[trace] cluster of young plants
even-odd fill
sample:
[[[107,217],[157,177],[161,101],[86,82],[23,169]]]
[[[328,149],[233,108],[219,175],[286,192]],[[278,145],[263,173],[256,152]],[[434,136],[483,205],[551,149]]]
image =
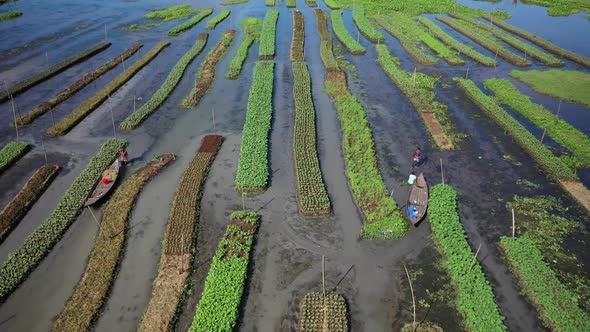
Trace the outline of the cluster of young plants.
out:
[[[139,44],[135,44],[124,52],[98,68],[88,73],[77,81],[66,88],[57,94],[51,97],[41,104],[17,119],[17,124],[19,127],[29,125],[37,118],[44,114],[55,107],[60,103],[66,100],[86,86],[103,75],[110,70],[136,53],[143,45]]]
[[[138,127],[147,117],[157,110],[157,109],[169,96],[180,81],[187,67],[192,61],[204,48],[208,39],[208,33],[200,33],[196,42],[175,65],[162,85],[145,104],[128,116],[118,127],[122,130],[131,130]]]
[[[209,170],[224,140],[223,136],[215,135],[206,135],[203,140],[197,152],[185,170],[179,183],[174,197],[162,246],[162,254],[158,269],[158,274],[154,282],[149,301],[137,330],[141,332],[168,331],[173,329],[180,308],[188,292],[187,281],[191,274],[194,255],[200,211],[200,201]]]
[[[223,238],[219,243],[205,282],[205,286],[189,331],[193,332],[202,331],[232,331],[236,325],[243,292],[246,284],[250,254],[258,224],[258,217],[255,212],[238,211],[230,214],[230,222]]]
[[[304,42],[305,38],[304,25],[304,20],[303,13],[299,11],[293,11],[293,31],[291,47],[290,58],[292,62],[300,62],[305,61],[304,54]]]
[[[299,327],[301,332],[311,332],[334,331],[345,332],[349,331],[348,320],[348,309],[345,301],[341,294],[335,293],[310,292],[306,294],[301,303]]]
[[[366,53],[366,49],[355,39],[352,37],[346,28],[342,16],[342,10],[333,10],[330,14],[333,28],[335,35],[350,52],[351,54],[356,55],[362,55]]]
[[[274,62],[269,60],[261,60],[256,63],[254,70],[252,83],[249,94],[246,118],[243,130],[242,140],[235,184],[236,190],[242,193],[255,193],[260,192],[266,189],[268,182],[269,175],[268,156],[268,135],[271,125],[273,103],[272,102],[274,77]]]
[[[549,66],[558,67],[564,65],[564,62],[559,59],[536,48],[524,42],[519,39],[492,26],[484,23],[476,19],[459,14],[451,13],[450,16],[463,20],[481,29],[489,31],[496,37],[517,49]]]
[[[79,63],[97,54],[111,46],[111,42],[103,42],[74,56],[69,58],[64,61],[52,66],[48,69],[28,79],[22,81],[1,91],[0,92],[0,103],[8,100],[11,96],[15,96],[48,79],[60,73],[74,65]]]
[[[251,0],[229,0],[221,3],[221,5],[233,5],[245,3],[249,2]]]
[[[330,33],[328,29],[328,22],[326,13],[319,9],[315,9],[317,27],[320,38],[320,56],[324,65],[328,71],[333,70],[339,70],[338,62],[334,56],[333,51],[333,47],[332,38]]]
[[[385,36],[380,32],[376,30],[373,24],[366,15],[364,6],[362,4],[353,6],[352,14],[353,20],[357,26],[360,32],[368,39],[373,42],[384,42]]]
[[[1,244],[4,240],[17,225],[27,212],[29,209],[42,194],[52,181],[59,171],[59,166],[53,165],[43,165],[29,178],[23,187],[19,192],[0,212],[0,242]]]
[[[355,201],[362,213],[364,222],[361,233],[365,238],[398,238],[404,236],[409,226],[407,221],[403,219],[394,200],[389,196],[378,167],[374,141],[365,110],[358,100],[352,93],[348,87],[346,75],[336,64],[335,68],[331,68],[326,65],[327,75],[325,83],[327,92],[333,99],[338,112],[343,132],[342,145],[346,167],[346,172]],[[322,10],[315,10],[318,18],[318,30],[321,41],[325,46],[324,51],[332,53],[332,39],[327,29],[326,15]],[[326,54],[327,58],[335,56]]]
[[[252,35],[245,35],[229,65],[228,70],[225,76],[227,78],[235,80],[239,78],[243,65],[245,61],[248,56],[249,50],[252,44],[256,41],[256,37]]]
[[[305,0],[306,3],[309,7],[313,8],[317,7],[317,2],[314,0]]]
[[[265,5],[271,7],[275,5],[275,0],[265,0]]]
[[[438,16],[437,19],[476,42],[485,48],[509,62],[515,65],[522,66],[530,66],[531,62],[513,53],[502,46],[498,42],[490,32],[480,29],[475,26],[464,21],[443,16]]]
[[[11,142],[5,145],[0,151],[0,174],[8,168],[18,160],[25,154],[30,150],[30,146],[27,142],[21,141],[19,142]]]
[[[300,210],[304,215],[320,215],[330,213],[330,202],[321,172],[318,157],[316,137],[315,110],[311,94],[311,81],[307,65],[303,62],[294,62],[292,66],[294,78],[294,86],[293,91],[295,111],[293,150],[298,198]]]
[[[219,14],[212,18],[206,23],[205,28],[209,30],[214,30],[217,25],[218,24],[227,18],[230,14],[230,10],[222,10]]]
[[[103,171],[115,160],[118,149],[126,145],[126,141],[122,139],[112,138],[103,143],[98,153],[91,159],[86,167],[75,180],[59,201],[57,206],[47,219],[26,239],[20,248],[9,254],[8,258],[0,266],[0,302],[3,302],[41,261],[61,238],[71,224],[75,221],[82,209],[85,201],[101,176]]]
[[[419,35],[419,39],[427,46],[432,50],[436,52],[438,56],[446,60],[449,64],[454,65],[462,65],[466,62],[458,56],[459,52],[453,51],[446,46],[430,34],[428,33],[423,33]]]
[[[127,32],[134,32],[144,30],[148,30],[152,28],[160,26],[163,23],[149,23],[145,24],[132,24],[128,26],[122,27],[119,30]]]
[[[105,206],[98,232],[96,236],[94,247],[89,257],[82,277],[62,310],[54,322],[52,331],[90,331],[93,322],[98,316],[102,307],[105,302],[114,279],[124,250],[129,218],[135,202],[146,182],[156,175],[175,158],[173,154],[166,154],[158,157],[133,174],[118,188]]]
[[[397,13],[403,13],[410,16],[417,16],[423,14],[435,14],[455,12],[473,16],[479,16],[490,13],[480,9],[474,9],[464,5],[460,4],[453,0],[439,0],[435,1],[427,0],[409,0],[387,1],[369,0],[363,2],[369,16],[385,17]],[[343,8],[352,7],[360,2],[356,0],[337,0],[339,5]],[[510,18],[509,14],[505,12],[492,12],[493,17],[505,18]]]
[[[199,10],[197,14],[181,24],[174,27],[169,30],[168,33],[169,36],[176,36],[180,34],[185,31],[189,30],[205,18],[213,13],[213,8],[204,8],[206,9]]]
[[[93,96],[75,109],[60,121],[46,131],[49,136],[61,136],[66,134],[89,114],[96,109],[116,91],[135,75],[138,71],[146,65],[152,60],[166,47],[171,43],[165,41],[157,44],[148,52],[146,54],[125,70]]]
[[[193,9],[190,4],[182,4],[180,5],[171,6],[161,10],[158,10],[147,13],[144,17],[150,19],[161,19],[165,21],[184,19],[189,17],[199,12],[199,10]]]
[[[325,5],[331,9],[336,10],[341,8],[339,4],[338,4],[336,0],[324,0]]]
[[[494,92],[500,102],[507,105],[512,109],[524,116],[540,128],[546,130],[547,135],[557,143],[565,147],[569,150],[582,162],[585,167],[590,167],[590,139],[586,135],[569,124],[568,122],[561,119],[548,110],[542,105],[532,102],[529,97],[521,93],[510,81],[503,79],[489,79],[484,82],[484,86]]]
[[[459,312],[463,315],[468,329],[472,331],[507,331],[506,327],[503,322],[504,318],[498,308],[492,288],[483,271],[481,266],[477,260],[473,261],[474,254],[470,246],[458,213],[458,203],[457,192],[453,187],[443,184],[438,184],[431,188],[428,212],[433,237],[438,248],[444,256],[443,265],[449,273],[457,291],[456,305]]]
[[[0,14],[0,22],[15,19],[22,16],[23,14],[22,12],[18,11],[8,11],[10,12],[5,12]]]
[[[407,97],[422,117],[435,142],[439,148],[446,150],[455,148],[453,142],[456,138],[451,121],[448,115],[447,106],[434,100],[436,96],[434,89],[438,79],[423,73],[413,73],[402,70],[398,59],[390,55],[386,45],[380,44],[376,46],[378,61],[384,71]],[[427,117],[427,113],[434,114],[434,117]]]
[[[417,46],[419,42],[415,33],[412,33],[412,28],[416,27],[412,23],[406,24],[408,20],[405,15],[398,14],[395,18],[385,19],[377,17],[376,22],[382,27],[391,35],[397,39],[410,56],[423,65],[434,65],[438,63],[438,59],[426,53],[424,48],[420,48]]]
[[[484,65],[490,67],[496,66],[496,62],[495,60],[480,53],[474,48],[466,45],[458,41],[449,35],[445,32],[437,25],[424,16],[418,16],[417,21],[423,25],[435,36],[450,47],[454,49],[464,55],[467,56]]]
[[[536,308],[546,326],[557,331],[590,331],[590,315],[579,308],[577,296],[560,282],[556,274],[544,260],[541,252],[535,245],[533,241],[525,235],[515,238],[503,236],[499,244],[503,250],[508,261],[524,292]]]
[[[286,0],[286,7],[289,8],[296,8],[296,0]]]
[[[590,67],[590,59],[579,55],[575,53],[562,48],[532,33],[526,31],[513,26],[505,22],[486,15],[480,17],[489,21],[493,24],[500,27],[505,30],[510,32],[531,42],[546,50],[584,66]]]
[[[492,98],[483,93],[475,84],[473,81],[460,78],[455,78],[459,86],[464,90],[468,97],[490,116],[499,124],[508,131],[508,132],[522,148],[526,151],[553,177],[558,180],[577,180],[578,178],[575,172],[568,167],[562,160],[557,157],[544,145],[522,125],[499,106],[495,102]]]
[[[275,54],[275,43],[276,25],[278,20],[279,12],[276,10],[268,10],[262,25],[262,31],[260,36],[259,55],[259,59],[264,60],[270,60],[274,58]]]
[[[222,37],[213,49],[210,50],[201,64],[199,71],[195,76],[195,85],[187,96],[181,101],[181,107],[189,109],[195,107],[206,93],[212,84],[214,80],[216,72],[216,65],[223,57],[232,43],[236,32],[236,30],[230,29],[225,31]]]

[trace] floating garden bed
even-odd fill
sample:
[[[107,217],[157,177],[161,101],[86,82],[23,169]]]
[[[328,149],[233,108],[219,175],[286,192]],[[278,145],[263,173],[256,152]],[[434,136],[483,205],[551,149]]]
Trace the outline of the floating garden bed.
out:
[[[116,276],[118,267],[124,251],[129,219],[136,200],[145,184],[174,159],[174,155],[168,154],[158,157],[144,166],[125,181],[115,192],[109,200],[105,207],[93,249],[89,256],[84,272],[80,281],[53,324],[52,331],[87,331],[91,329],[93,323],[98,316],[106,300],[112,284]]]
[[[63,119],[47,130],[47,134],[51,136],[59,136],[67,134],[70,130],[85,118],[89,114],[96,109],[114,93],[137,73],[141,69],[157,56],[162,50],[170,44],[168,41],[157,43],[151,50],[120,74],[92,97],[75,109]]]
[[[26,142],[22,141],[20,142],[11,142],[5,145],[0,151],[0,174],[12,165],[28,152],[31,146]]]
[[[222,10],[219,14],[212,18],[206,23],[205,28],[209,30],[214,30],[217,25],[224,20],[231,14],[230,10]]]
[[[200,213],[200,201],[209,170],[223,142],[224,138],[218,135],[206,135],[203,140],[199,149],[183,174],[175,194],[163,243],[162,253],[157,276],[154,282],[150,299],[137,330],[141,332],[168,331],[173,330],[179,309],[187,292],[187,281],[191,273],[197,233],[197,229]]]
[[[274,62],[269,60],[261,60],[256,63],[254,70],[252,83],[249,94],[245,124],[244,125],[240,150],[240,155],[235,182],[235,187],[237,191],[243,194],[255,194],[266,190],[268,183],[269,176],[268,153],[268,135],[270,130],[273,106],[272,99],[273,95],[274,75]]]
[[[136,110],[130,115],[120,124],[119,128],[123,130],[131,130],[136,128],[164,102],[172,92],[180,81],[186,69],[196,56],[201,53],[207,43],[208,35],[207,33],[200,33],[197,40],[193,46],[175,65],[162,85],[152,96],[146,103]]]
[[[213,8],[206,8],[201,10],[194,16],[181,24],[174,27],[169,30],[168,33],[169,36],[176,36],[192,28],[206,17],[213,13]]]
[[[370,41],[375,42],[381,43],[385,41],[385,36],[380,32],[376,30],[373,24],[366,15],[365,10],[363,5],[356,5],[353,7],[352,14],[353,20],[357,26],[360,32]]]
[[[402,24],[403,20],[402,15],[397,15],[402,19],[398,21],[397,17],[387,20],[380,18],[376,19],[377,23],[387,31],[391,35],[399,41],[402,46],[410,56],[423,65],[435,65],[438,63],[438,59],[428,54],[426,54],[424,49],[417,46],[420,41],[412,37],[410,29],[414,26]]]
[[[225,77],[234,80],[239,78],[244,63],[248,56],[249,50],[253,43],[259,38],[260,32],[259,32],[262,21],[256,18],[248,18],[240,21],[240,25],[243,31],[243,39],[230,63]]]
[[[270,60],[274,59],[275,53],[276,26],[277,24],[279,13],[277,10],[268,10],[264,19],[262,27],[262,31],[260,37],[259,55],[259,59],[264,60]]]
[[[438,79],[422,73],[415,73],[407,72],[401,69],[398,59],[390,55],[386,45],[380,44],[376,46],[378,61],[384,71],[411,102],[421,116],[435,143],[441,150],[449,150],[454,149],[452,129],[452,125],[448,116],[447,106],[433,100],[436,96],[434,89]]]
[[[327,71],[335,70],[339,70],[338,63],[333,53],[333,46],[332,37],[328,29],[328,25],[327,16],[322,10],[317,9],[315,10],[318,33],[320,36],[320,56],[323,63]]]
[[[348,320],[348,310],[345,299],[339,293],[332,293],[312,292],[306,294],[301,303],[300,314],[299,328],[301,332],[313,332],[334,331],[345,332],[349,331]]]
[[[143,17],[150,19],[161,19],[165,21],[184,19],[188,18],[193,15],[198,13],[200,10],[193,9],[190,4],[182,4],[168,7],[163,9],[154,11],[148,13]]]
[[[236,211],[230,215],[230,222],[223,238],[219,243],[205,282],[205,286],[190,328],[189,332],[206,331],[232,331],[236,326],[239,314],[239,310],[246,283],[250,258],[250,253],[254,245],[254,240],[258,225],[258,217],[255,212]]]
[[[351,54],[356,55],[362,55],[366,53],[366,49],[356,40],[352,37],[346,28],[342,16],[342,10],[334,10],[330,13],[333,29],[336,36],[344,46],[348,49]]]
[[[195,76],[195,85],[190,92],[188,96],[183,99],[181,103],[181,107],[186,108],[192,108],[197,106],[212,84],[214,80],[216,72],[216,65],[223,57],[232,43],[236,32],[236,30],[230,29],[225,31],[220,40],[213,49],[212,48],[202,63],[199,71]]]
[[[293,11],[293,31],[291,47],[290,58],[292,62],[300,62],[305,61],[304,54],[304,19],[303,14],[299,11]]]
[[[317,2],[314,0],[305,0],[306,3],[309,7],[313,8],[317,7]]]
[[[99,180],[103,172],[115,160],[118,149],[126,145],[126,140],[112,138],[103,143],[98,153],[91,159],[86,167],[61,198],[56,208],[50,215],[24,242],[20,248],[10,254],[0,267],[0,302],[4,302],[14,290],[45,257],[79,215],[88,196]]]
[[[51,183],[59,171],[59,166],[55,165],[44,165],[39,168],[27,181],[19,192],[0,212],[0,244],[18,224],[31,207]]]
[[[101,52],[112,45],[110,42],[103,42],[74,56],[69,58],[62,62],[52,66],[48,69],[32,77],[7,88],[6,90],[0,92],[0,103],[9,99],[10,95],[14,96],[19,94],[44,81],[49,79],[54,76],[77,64],[82,62],[91,57]]]
[[[17,124],[19,127],[29,125],[37,118],[44,114],[55,107],[62,102],[66,100],[86,86],[94,81],[116,66],[135,54],[143,45],[139,44],[136,44],[121,54],[93,71],[88,73],[77,81],[59,93],[53,96],[23,116],[17,119]]]
[[[337,0],[324,0],[325,5],[331,9],[335,10],[340,9],[340,5],[335,1]]]
[[[525,71],[513,70],[509,72],[510,76],[517,79],[530,86],[534,90],[539,93],[557,98],[566,101],[572,101],[590,108],[590,92],[590,74],[582,72],[567,70],[552,69],[544,71],[534,70]]]
[[[245,3],[249,2],[251,0],[228,0],[230,1],[225,1],[220,4],[222,5],[233,5]]]
[[[22,12],[18,11],[12,11],[8,12],[2,13],[0,15],[0,22],[11,20],[15,19],[22,16],[23,14]]]
[[[311,81],[307,65],[303,62],[293,62],[292,67],[294,78],[294,86],[293,91],[295,111],[293,147],[293,157],[295,165],[296,184],[298,196],[299,209],[303,215],[324,215],[330,213],[330,201],[322,176],[318,156],[316,136],[315,111],[311,93]]]
[[[289,8],[296,8],[296,0],[286,0],[286,7]]]
[[[431,188],[428,214],[434,240],[443,256],[443,265],[449,273],[452,281],[457,291],[457,308],[462,315],[469,330],[474,331],[508,331],[503,322],[504,318],[498,308],[492,288],[484,273],[482,268],[477,259],[473,261],[474,254],[470,246],[458,213],[458,201],[456,189],[448,185],[438,184]]]

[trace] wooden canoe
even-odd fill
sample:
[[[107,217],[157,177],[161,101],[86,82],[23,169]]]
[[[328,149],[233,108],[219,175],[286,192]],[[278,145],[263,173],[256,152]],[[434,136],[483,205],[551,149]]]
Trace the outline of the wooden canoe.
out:
[[[99,180],[94,190],[88,198],[85,203],[85,207],[93,205],[100,201],[104,197],[106,196],[108,192],[112,189],[118,177],[120,168],[120,163],[118,157],[109,168],[103,172],[103,176]],[[106,184],[103,183],[103,178],[108,176],[112,179]]]
[[[428,185],[422,173],[420,173],[413,185],[411,189],[407,204],[406,213],[409,219],[413,225],[417,225],[425,217],[428,205],[429,196],[428,191]],[[414,208],[416,212],[413,217],[410,217],[410,208]]]

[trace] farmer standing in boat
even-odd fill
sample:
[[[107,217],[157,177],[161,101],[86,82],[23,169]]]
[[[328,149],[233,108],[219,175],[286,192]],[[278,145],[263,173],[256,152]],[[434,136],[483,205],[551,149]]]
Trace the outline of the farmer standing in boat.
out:
[[[128,155],[127,151],[123,148],[120,148],[118,154],[119,152],[119,160],[122,165],[126,165],[128,162]]]

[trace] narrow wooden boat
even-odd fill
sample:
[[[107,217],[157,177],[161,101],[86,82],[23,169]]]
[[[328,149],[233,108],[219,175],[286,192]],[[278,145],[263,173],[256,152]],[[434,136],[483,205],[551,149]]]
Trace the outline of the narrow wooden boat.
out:
[[[85,203],[85,207],[93,205],[100,201],[102,198],[106,196],[108,192],[112,189],[118,177],[120,168],[120,163],[118,157],[109,168],[103,172],[103,174],[99,181],[94,190]],[[104,178],[110,179],[107,184],[103,183]]]
[[[420,221],[424,219],[427,210],[429,197],[428,190],[428,185],[422,173],[420,173],[413,185],[410,192],[408,199],[407,204],[406,214],[413,225],[417,225]],[[414,213],[410,213],[412,208]]]

